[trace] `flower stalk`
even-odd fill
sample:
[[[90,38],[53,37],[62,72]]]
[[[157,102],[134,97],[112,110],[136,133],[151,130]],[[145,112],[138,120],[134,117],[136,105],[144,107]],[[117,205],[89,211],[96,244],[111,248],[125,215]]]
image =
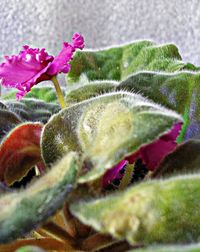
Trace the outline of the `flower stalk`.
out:
[[[53,76],[51,80],[53,82],[57,95],[58,100],[62,109],[65,108],[65,102],[64,97],[62,93],[62,91],[60,87],[59,83],[56,77],[57,76]]]
[[[16,96],[18,100],[22,99],[31,89],[34,86],[43,81],[52,80],[55,85],[61,107],[64,108],[64,100],[58,83],[55,75],[62,73],[67,74],[70,70],[70,63],[76,50],[78,49],[82,50],[84,47],[84,39],[79,33],[75,33],[72,37],[72,43],[64,42],[62,48],[57,56],[50,55],[46,52],[45,48],[40,49],[38,48],[31,48],[27,45],[24,45],[22,50],[17,54],[19,55],[5,56],[5,61],[0,66],[0,78],[2,85],[8,88],[14,88],[18,89]]]

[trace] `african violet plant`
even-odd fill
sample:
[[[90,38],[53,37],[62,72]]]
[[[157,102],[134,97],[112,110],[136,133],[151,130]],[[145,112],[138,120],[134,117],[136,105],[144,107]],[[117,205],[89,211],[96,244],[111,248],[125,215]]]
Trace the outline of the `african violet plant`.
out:
[[[5,95],[0,102],[0,226],[0,251],[34,252],[45,251],[118,251],[175,252],[182,251],[189,252],[200,251],[200,231],[199,208],[200,178],[199,174],[200,160],[200,100],[198,95],[200,91],[200,69],[189,63],[184,63],[175,45],[171,44],[158,46],[150,41],[138,41],[129,44],[97,51],[84,49],[84,38],[77,33],[72,36],[72,44],[65,42],[59,54],[54,57],[50,55],[43,49],[33,49],[27,46],[16,56],[6,57],[6,61],[0,65],[0,77],[3,85],[19,90]],[[68,73],[66,77],[67,87],[60,87],[56,77],[60,73]],[[49,84],[42,87],[38,84],[46,80],[52,80],[56,91]]]

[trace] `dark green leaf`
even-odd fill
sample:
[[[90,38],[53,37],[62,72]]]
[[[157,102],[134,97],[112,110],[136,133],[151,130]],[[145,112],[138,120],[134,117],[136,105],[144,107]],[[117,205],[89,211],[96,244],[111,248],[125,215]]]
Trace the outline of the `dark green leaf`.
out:
[[[183,138],[187,139],[190,138],[200,138],[200,101],[199,97],[200,87],[200,72],[180,72],[172,74],[168,73],[146,72],[140,72],[135,74],[134,74],[119,84],[116,90],[122,90],[133,91],[138,92],[147,97],[155,102],[163,105],[178,112],[178,113],[183,115],[184,119],[184,125],[183,130],[179,139],[180,143]]]
[[[86,50],[76,53],[72,62],[71,63],[71,70],[68,75],[68,81],[72,82],[76,82],[82,77],[86,76],[90,80],[121,80],[126,78],[126,77],[134,72],[145,70],[161,71],[172,72],[177,71],[183,69],[187,69],[187,65],[182,62],[177,48],[174,44],[169,44],[157,46],[151,41],[138,41],[117,47],[112,47],[107,49],[99,50]]]
[[[12,129],[17,125],[21,123],[22,121],[18,115],[13,112],[9,111],[7,107],[4,103],[1,102],[0,105],[1,105],[0,112],[0,142],[4,136]]]
[[[5,100],[4,102],[8,109],[8,111],[12,111],[11,112],[16,114],[22,121],[29,121],[36,122],[40,121],[41,122],[46,123],[51,116],[52,115],[58,112],[60,109],[59,105],[52,103],[48,103],[41,100],[29,98],[25,98],[20,101],[12,100]]]
[[[118,83],[113,81],[97,81],[95,82],[90,82],[84,85],[74,85],[69,88],[68,86],[68,90],[66,96],[66,100],[67,106],[69,106],[88,99],[100,95],[114,91]]]

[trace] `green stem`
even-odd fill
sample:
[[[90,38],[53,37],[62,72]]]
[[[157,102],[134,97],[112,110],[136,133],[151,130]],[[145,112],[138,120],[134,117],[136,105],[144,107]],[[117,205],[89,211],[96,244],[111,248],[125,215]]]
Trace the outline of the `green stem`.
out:
[[[60,103],[61,107],[61,108],[65,108],[65,102],[64,97],[61,90],[59,83],[55,75],[54,77],[53,75],[52,79],[51,79],[55,87],[59,103]]]

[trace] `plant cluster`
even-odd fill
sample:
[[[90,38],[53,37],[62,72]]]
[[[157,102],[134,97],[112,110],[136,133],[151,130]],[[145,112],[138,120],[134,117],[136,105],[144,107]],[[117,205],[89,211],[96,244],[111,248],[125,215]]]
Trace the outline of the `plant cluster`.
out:
[[[0,104],[0,251],[5,252],[79,251],[120,252],[125,251],[148,252],[191,252],[200,251],[200,221],[199,216],[200,170],[200,68],[188,63],[183,62],[176,46],[172,44],[157,45],[150,41],[137,41],[124,45],[98,50],[83,50],[84,38],[78,32],[72,36],[72,44],[65,42],[58,56],[49,55],[44,49],[33,49],[25,45],[19,55],[6,56],[6,61],[0,65],[0,78],[4,86],[18,89],[1,97]],[[60,87],[56,77],[60,73],[66,74],[66,86]],[[38,83],[51,79],[55,87],[47,85],[42,86]]]

